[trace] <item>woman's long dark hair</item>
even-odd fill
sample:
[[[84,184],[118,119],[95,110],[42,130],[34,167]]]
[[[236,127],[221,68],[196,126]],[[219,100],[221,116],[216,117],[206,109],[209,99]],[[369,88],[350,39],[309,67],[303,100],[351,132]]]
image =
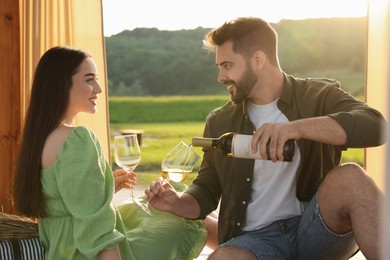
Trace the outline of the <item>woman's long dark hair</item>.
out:
[[[66,47],[55,47],[48,50],[41,58],[36,69],[31,91],[30,101],[26,116],[18,158],[14,183],[14,202],[17,211],[26,216],[31,217],[45,217],[46,213],[44,205],[42,186],[41,182],[42,158],[43,148],[48,135],[61,125],[65,116],[69,101],[69,95],[72,84],[72,76],[77,73],[79,66],[89,55],[82,51]]]

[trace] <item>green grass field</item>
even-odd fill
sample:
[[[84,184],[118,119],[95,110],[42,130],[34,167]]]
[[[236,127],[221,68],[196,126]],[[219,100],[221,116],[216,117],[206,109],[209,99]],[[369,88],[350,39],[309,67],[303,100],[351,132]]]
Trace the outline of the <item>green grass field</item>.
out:
[[[183,122],[203,122],[210,111],[212,109],[222,105],[229,100],[229,96],[166,96],[162,97],[109,97],[110,121],[112,123],[159,123],[168,122],[172,123]]]
[[[182,97],[139,97],[119,98],[111,97],[109,101],[110,107],[110,119],[114,118],[115,120],[111,120],[110,128],[111,136],[120,134],[123,129],[141,129],[145,131],[143,135],[141,148],[142,156],[142,161],[135,171],[139,173],[138,180],[139,185],[145,185],[161,175],[161,162],[165,155],[177,145],[181,141],[190,144],[192,136],[202,136],[204,125],[204,121],[209,111],[216,107],[223,105],[229,98],[224,96],[206,97]],[[364,149],[350,149],[343,153],[343,161],[352,161],[363,165],[364,161]],[[189,184],[192,180],[196,176],[197,168],[184,183]],[[201,148],[194,147],[195,151],[202,155]],[[115,169],[115,162],[113,166]]]

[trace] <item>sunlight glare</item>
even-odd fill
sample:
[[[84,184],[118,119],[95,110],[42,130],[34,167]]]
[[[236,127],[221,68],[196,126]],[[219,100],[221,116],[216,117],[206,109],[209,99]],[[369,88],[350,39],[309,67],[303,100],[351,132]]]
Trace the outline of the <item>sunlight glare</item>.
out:
[[[117,0],[103,0],[104,31],[106,36],[118,33],[126,29],[131,30],[135,28],[157,28],[161,30],[169,30],[192,29],[199,27],[212,28],[217,26],[228,20],[243,16],[255,16],[260,17],[270,22],[276,23],[282,19],[298,19],[327,17],[363,17],[367,15],[367,0],[297,0],[293,1],[279,0],[268,1],[261,3],[257,0],[240,0],[240,5],[233,5],[225,1],[215,1],[201,0],[193,1],[171,0],[147,0],[139,1]]]

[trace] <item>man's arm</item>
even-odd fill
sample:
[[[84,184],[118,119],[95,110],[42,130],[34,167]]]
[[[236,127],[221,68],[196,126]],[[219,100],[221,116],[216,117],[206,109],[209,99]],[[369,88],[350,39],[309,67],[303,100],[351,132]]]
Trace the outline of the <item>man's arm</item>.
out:
[[[328,144],[335,145],[344,145],[347,141],[347,135],[344,129],[339,125],[337,121],[330,117],[326,116],[311,118],[298,120],[291,122],[294,125],[298,132],[298,137],[294,140],[305,139],[315,141]]]

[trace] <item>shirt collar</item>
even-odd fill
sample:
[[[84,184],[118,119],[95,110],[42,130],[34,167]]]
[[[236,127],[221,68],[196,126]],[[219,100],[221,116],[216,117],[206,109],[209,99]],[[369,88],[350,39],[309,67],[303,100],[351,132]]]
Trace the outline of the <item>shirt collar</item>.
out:
[[[288,105],[290,105],[292,104],[293,96],[293,84],[291,76],[289,76],[283,72],[284,78],[284,83],[283,88],[279,101],[284,103]]]

